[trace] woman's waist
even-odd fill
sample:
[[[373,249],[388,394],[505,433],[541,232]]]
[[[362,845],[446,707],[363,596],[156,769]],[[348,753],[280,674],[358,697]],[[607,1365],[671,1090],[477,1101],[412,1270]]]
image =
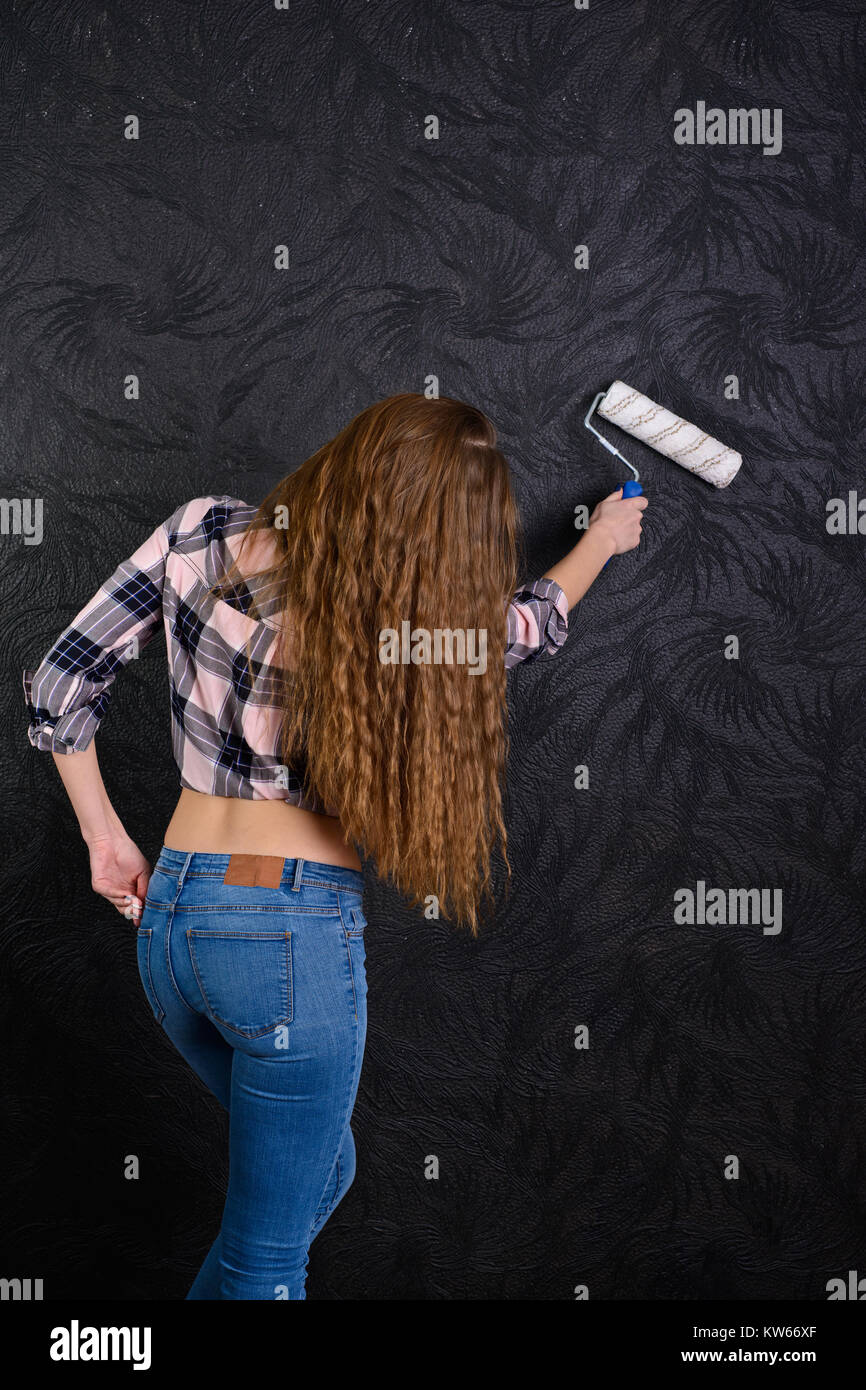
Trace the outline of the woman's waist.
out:
[[[363,876],[360,870],[304,857],[258,855],[238,853],[194,851],[186,852],[163,845],[153,871],[185,884],[200,880],[213,880],[214,884],[229,884],[236,888],[246,886],[253,888],[319,888],[354,894],[363,892]]]
[[[282,800],[254,800],[215,796],[184,788],[164,836],[165,848],[182,853],[247,854],[300,858],[360,871],[361,864],[354,847],[347,842],[339,819],[308,811]]]

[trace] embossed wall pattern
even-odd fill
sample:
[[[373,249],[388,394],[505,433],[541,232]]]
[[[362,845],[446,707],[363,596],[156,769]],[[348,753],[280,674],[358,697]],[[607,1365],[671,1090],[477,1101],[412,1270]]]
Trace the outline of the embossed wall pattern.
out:
[[[90,890],[85,850],[51,758],[29,748],[19,679],[123,557],[184,499],[215,492],[255,501],[373,399],[429,386],[479,404],[498,425],[525,523],[525,576],[537,576],[575,542],[574,507],[594,504],[625,478],[581,423],[592,396],[620,378],[743,454],[743,468],[719,492],[624,435],[615,442],[639,467],[649,503],[641,548],[614,561],[571,615],[566,647],[510,675],[509,892],[477,943],[414,913],[367,868],[369,1039],[354,1118],[359,1167],[354,1186],[311,1250],[309,1298],[571,1299],[582,1285],[593,1299],[826,1298],[826,1281],[866,1267],[864,1240],[864,853],[866,554],[857,524],[864,441],[864,189],[866,14],[858,0],[805,4],[525,0],[339,0],[300,7],[149,0],[129,7],[8,0],[0,13],[3,111],[0,235],[3,497],[44,499],[43,543],[3,534],[5,713],[3,738],[4,1270],[44,1276],[46,1297],[182,1298],[218,1226],[226,1176],[223,1113],[156,1028],[137,979],[134,930]],[[130,833],[153,860],[176,798],[161,641],[120,677],[98,746],[106,784]],[[675,893],[697,886],[782,891],[782,927],[675,921]],[[703,139],[709,107],[781,111],[781,145]],[[850,527],[827,527],[831,499],[842,499]],[[693,141],[675,139],[680,110],[694,113]],[[140,1180],[122,1178],[127,1153],[141,1156]]]

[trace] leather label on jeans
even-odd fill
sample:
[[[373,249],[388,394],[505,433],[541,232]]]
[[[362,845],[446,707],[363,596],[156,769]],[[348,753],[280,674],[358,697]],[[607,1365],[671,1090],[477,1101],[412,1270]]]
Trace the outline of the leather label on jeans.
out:
[[[223,884],[241,886],[260,886],[272,888],[279,888],[281,882],[285,861],[284,857],[264,855],[232,854],[229,858],[229,862],[223,880]]]

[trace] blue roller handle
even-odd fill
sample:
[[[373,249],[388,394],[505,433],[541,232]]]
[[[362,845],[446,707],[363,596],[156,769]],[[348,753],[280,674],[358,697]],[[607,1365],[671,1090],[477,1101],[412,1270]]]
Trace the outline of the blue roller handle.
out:
[[[633,479],[629,479],[623,484],[622,493],[623,499],[643,494],[643,489],[639,482]],[[602,568],[606,568],[611,562],[612,556],[605,564]]]

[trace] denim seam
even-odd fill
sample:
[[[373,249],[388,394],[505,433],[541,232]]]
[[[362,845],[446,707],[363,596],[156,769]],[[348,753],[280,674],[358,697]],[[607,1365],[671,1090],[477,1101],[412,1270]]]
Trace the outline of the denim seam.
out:
[[[170,952],[171,929],[173,922],[174,913],[173,909],[169,908],[164,937],[164,947],[165,961],[168,978],[176,996],[186,1010],[192,1014],[197,1013],[183,997],[178,986],[171,963]]]
[[[346,948],[353,994],[355,1021],[355,1027],[353,1031],[353,1051],[347,1090],[343,1105],[344,1112],[348,1111],[345,1128],[348,1128],[351,1120],[351,1111],[349,1107],[349,1098],[356,1092],[360,1076],[359,1051],[360,1022],[357,1012],[357,1006],[351,960],[351,948],[348,940],[342,913],[342,899],[340,899],[340,920]],[[316,1206],[311,1227],[316,1224],[324,1197],[324,1190]],[[326,1210],[326,1221],[334,1206],[333,1199]],[[342,1144],[342,1135],[337,1150],[337,1162],[338,1164]],[[334,1192],[339,1191],[339,1177]],[[345,889],[344,891],[355,892],[359,890]]]
[[[357,1025],[353,1031],[353,1052],[347,1093],[343,1103],[344,1112],[349,1109],[349,1100],[354,1090],[356,1094],[360,1073],[358,1065],[359,1037],[360,1029],[356,1011],[355,1017]],[[315,1219],[318,1214],[324,1195],[323,1193],[316,1206],[313,1221],[311,1225],[315,1224]],[[342,1132],[336,1154],[338,1160],[342,1144]],[[350,1125],[352,1111],[350,1109],[346,1122],[346,1128]],[[356,1079],[356,1066],[358,1070],[358,1074]],[[351,1109],[354,1110],[354,1101]],[[347,944],[347,953],[349,949]]]
[[[343,883],[309,878],[305,874],[300,887],[323,887],[339,892],[357,893],[361,891],[360,887],[354,887]],[[186,879],[223,879],[224,870],[210,871],[191,871],[186,875]],[[175,870],[157,866],[153,871],[161,873],[170,878],[177,878]],[[285,885],[279,886],[291,888],[291,880]]]
[[[355,995],[354,982],[351,961],[351,949],[346,938],[346,949],[350,970],[355,1008],[355,1021],[356,1025],[353,1031],[353,1052],[346,1097],[343,1104],[344,1111],[349,1110],[349,1099],[356,1090],[360,1079],[359,1050],[360,1023],[357,1012],[357,1000]],[[350,1110],[346,1120],[346,1127],[350,1125],[351,1117]],[[341,923],[343,928],[344,940],[346,937],[345,924],[343,923],[341,913]],[[321,1198],[316,1210],[317,1215],[321,1204]],[[339,1160],[340,1147],[338,1147],[337,1157]],[[338,1185],[335,1191],[340,1190]]]
[[[153,933],[152,928],[145,928],[139,927],[138,936],[146,936],[145,961],[145,975],[146,979],[145,990],[146,995],[149,989],[151,1008],[155,1002],[158,1015],[156,1022],[161,1024],[166,1012],[156,992],[151,971],[150,956]]]
[[[358,1023],[357,998],[354,976],[354,970],[351,955],[350,935],[343,916],[343,905],[341,901],[340,906],[340,919],[346,946],[350,978],[352,988],[354,1012],[356,1024]]]
[[[210,904],[183,905],[176,910],[185,913],[217,913],[258,914],[272,915],[277,914],[289,914],[311,916],[328,916],[339,917],[339,909],[314,905],[305,907],[293,906],[273,903],[246,905],[218,902]]]
[[[342,1172],[339,1151],[335,1161],[336,1181],[331,1195],[324,1206],[325,1198],[323,1197],[316,1209],[311,1225],[311,1229],[320,1218],[324,1218],[321,1223],[323,1226],[335,1208],[337,1192],[339,1192]]]
[[[352,1070],[349,1077],[349,1094],[357,1098],[357,1089],[360,1085],[361,1073],[364,1063],[364,1054],[359,1047],[360,1025],[360,1020],[356,1012],[356,1023],[359,1024],[354,1030],[352,1060]],[[335,1207],[335,1200],[330,1200],[322,1227],[324,1226]],[[346,1129],[349,1129],[354,1109],[354,1101],[346,1123]],[[342,1137],[341,1144],[336,1152],[336,1160],[339,1169],[339,1157],[342,1151]],[[334,1190],[335,1195],[339,1190],[339,1177]],[[321,1206],[321,1201],[320,1206],[316,1208],[316,1217]],[[313,1225],[316,1225],[316,1218],[313,1218]],[[344,1103],[348,1107],[348,1100]]]
[[[340,1187],[342,1173],[339,1153],[335,1162],[336,1171],[336,1181],[334,1191],[326,1209],[328,1216],[334,1210],[336,1202],[336,1197]]]
[[[198,928],[186,928],[186,936],[236,940],[279,940],[292,934],[284,931],[261,932]]]
[[[344,927],[343,929],[346,942],[353,999],[354,1012],[356,1024],[358,1023],[357,1000],[354,977],[354,971],[351,956],[351,950],[349,942],[349,936]]]
[[[198,1012],[186,1001],[180,990],[172,968],[170,950],[171,932],[178,900],[187,876],[187,870],[191,857],[190,853],[183,868],[177,874],[177,886],[173,902],[167,906],[167,913],[164,950],[167,975],[176,996],[186,1010],[195,1016]]]

